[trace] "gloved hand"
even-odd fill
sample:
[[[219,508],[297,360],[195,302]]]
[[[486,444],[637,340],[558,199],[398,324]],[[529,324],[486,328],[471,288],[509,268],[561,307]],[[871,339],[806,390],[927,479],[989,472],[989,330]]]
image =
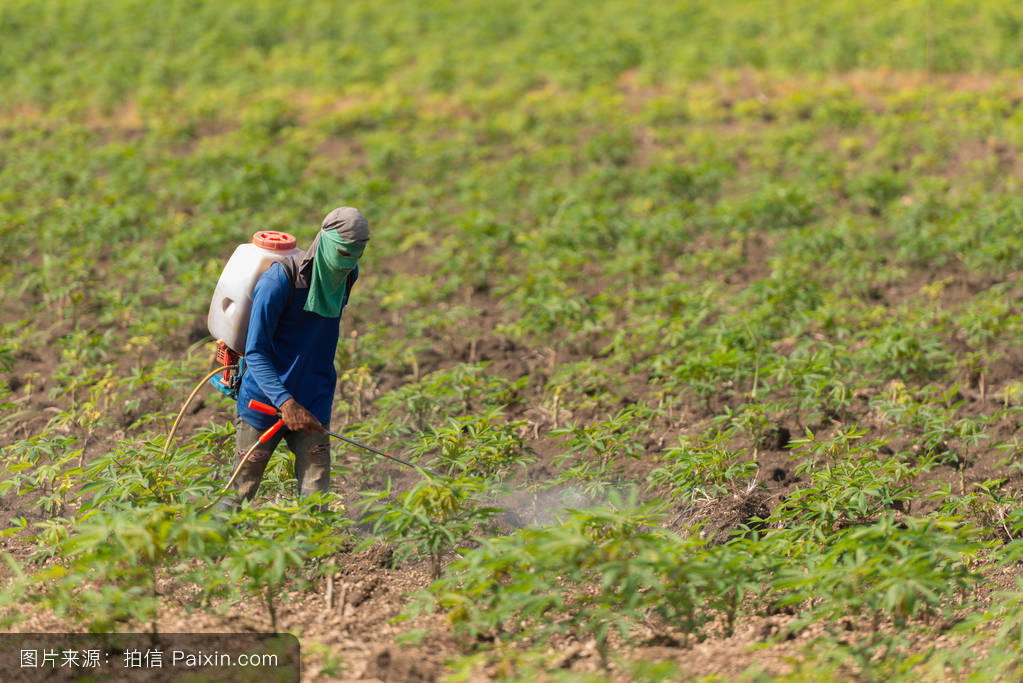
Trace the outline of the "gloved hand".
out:
[[[301,405],[293,398],[289,398],[280,408],[281,418],[288,429],[294,431],[300,431],[326,433],[326,429],[321,424],[308,410]]]

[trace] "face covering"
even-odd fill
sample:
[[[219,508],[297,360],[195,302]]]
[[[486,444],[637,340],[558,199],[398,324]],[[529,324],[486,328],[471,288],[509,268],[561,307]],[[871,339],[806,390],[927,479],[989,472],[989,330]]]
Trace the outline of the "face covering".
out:
[[[355,267],[365,248],[366,242],[353,242],[343,239],[336,230],[322,230],[314,259],[310,286],[304,310],[329,318],[336,317],[340,314],[347,289],[347,277]],[[352,256],[343,256],[338,250],[346,252]]]

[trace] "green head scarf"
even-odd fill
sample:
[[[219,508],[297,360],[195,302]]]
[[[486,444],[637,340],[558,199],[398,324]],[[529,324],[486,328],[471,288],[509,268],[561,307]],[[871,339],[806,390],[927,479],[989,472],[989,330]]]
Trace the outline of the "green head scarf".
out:
[[[360,211],[350,207],[341,207],[331,212],[324,220],[313,255],[309,291],[304,310],[329,318],[336,317],[340,314],[347,289],[347,279],[362,255],[369,237],[368,223]]]

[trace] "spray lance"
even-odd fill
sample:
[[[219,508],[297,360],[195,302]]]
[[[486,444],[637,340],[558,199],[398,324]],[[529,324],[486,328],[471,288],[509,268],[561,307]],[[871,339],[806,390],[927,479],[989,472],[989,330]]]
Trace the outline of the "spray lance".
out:
[[[278,416],[278,420],[262,434],[243,456],[225,486],[213,501],[199,510],[209,509],[227,493],[240,472],[242,467],[254,450],[261,444],[268,442],[284,425],[284,421],[279,416],[279,410],[272,406],[255,400],[251,398],[247,406],[251,409],[269,415]],[[436,471],[421,467],[411,462],[397,457],[363,443],[340,434],[325,430],[328,435],[376,454],[390,459],[406,466],[422,471],[435,477],[442,477],[446,476]]]
[[[340,434],[325,430],[326,434],[350,444],[364,449],[375,454],[382,456],[412,468],[419,469],[435,477],[445,477],[441,473],[427,469],[408,461],[389,454],[383,451],[363,443]],[[279,410],[270,405],[259,402],[251,398],[248,405],[250,409],[270,415],[279,415]],[[283,424],[283,420],[279,419],[268,431],[271,437]]]

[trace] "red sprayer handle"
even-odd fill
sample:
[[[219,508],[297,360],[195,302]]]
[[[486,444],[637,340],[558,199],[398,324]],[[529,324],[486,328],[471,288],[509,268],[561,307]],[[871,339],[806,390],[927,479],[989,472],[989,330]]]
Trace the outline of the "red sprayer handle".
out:
[[[255,400],[256,399],[250,399],[248,406],[250,409],[270,415],[278,415],[278,410],[272,406]],[[262,434],[259,439],[259,443],[266,443],[277,433],[284,424],[283,419],[278,419],[278,421]]]
[[[250,399],[248,406],[250,409],[270,415],[278,415],[278,410],[272,406],[258,401],[254,399]]]

